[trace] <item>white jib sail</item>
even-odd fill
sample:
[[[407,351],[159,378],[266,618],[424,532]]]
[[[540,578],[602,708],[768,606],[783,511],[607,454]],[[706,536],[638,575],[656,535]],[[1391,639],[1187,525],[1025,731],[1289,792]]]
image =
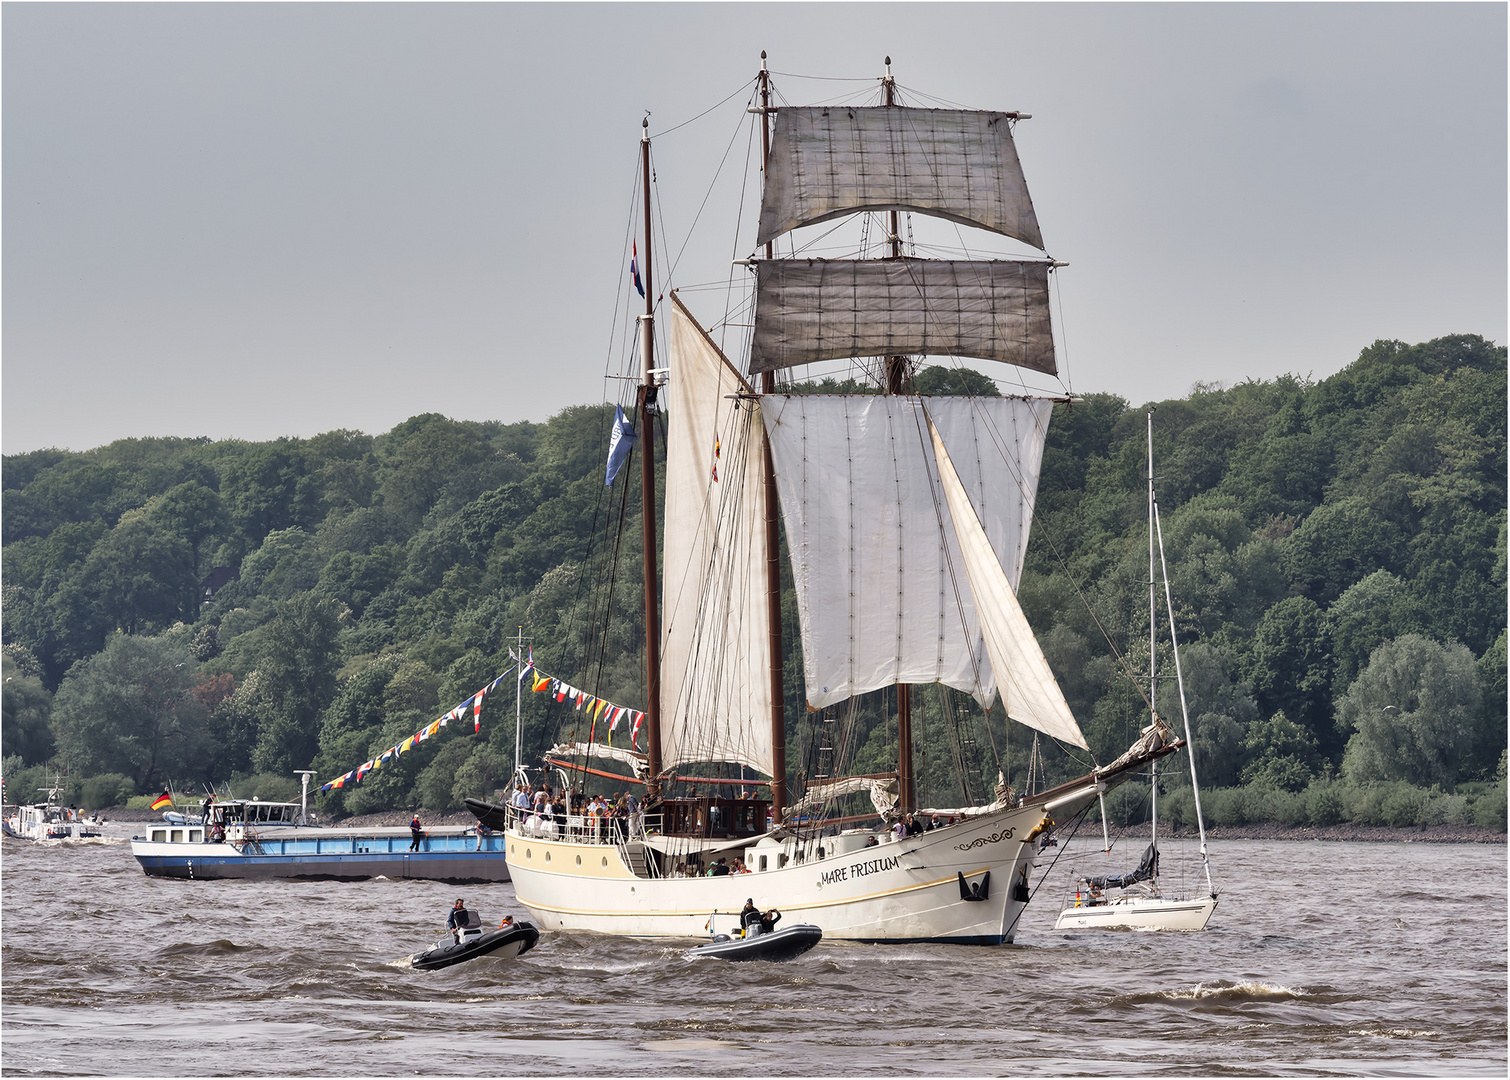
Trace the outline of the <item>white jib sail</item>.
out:
[[[915,211],[1004,234],[1043,249],[1043,242],[1013,140],[1011,117],[998,112],[888,107],[827,106],[823,107],[783,107],[777,111],[757,241],[762,244],[791,229],[860,211]]]
[[[1038,644],[957,473],[936,426],[930,421],[929,428],[944,492],[963,556],[985,644],[1010,718],[1064,742],[1088,749],[1087,743]]]
[[[770,775],[772,767],[769,677],[770,656],[764,555],[765,501],[761,472],[763,430],[759,404],[749,397],[747,384],[673,295],[668,311],[669,381],[661,396],[668,412],[664,537],[663,632],[661,703],[663,764],[668,770],[683,762],[736,762]]]
[[[997,685],[976,621],[975,605],[942,491],[922,404],[924,400],[958,461],[960,474],[996,555],[1013,581],[1021,571],[1052,402],[1045,399],[940,397],[767,395],[762,400],[796,587],[808,705],[817,709],[892,684],[941,682],[971,694],[984,704],[993,701]]]

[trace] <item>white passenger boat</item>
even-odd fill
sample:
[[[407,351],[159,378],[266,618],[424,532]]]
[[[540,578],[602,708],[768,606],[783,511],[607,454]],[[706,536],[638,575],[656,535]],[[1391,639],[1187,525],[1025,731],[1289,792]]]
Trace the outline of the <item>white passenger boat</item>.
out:
[[[6,835],[27,840],[75,840],[101,837],[99,818],[73,806],[61,805],[62,788],[60,777],[48,787],[39,789],[47,794],[47,801],[39,803],[15,805],[0,820],[0,826]]]

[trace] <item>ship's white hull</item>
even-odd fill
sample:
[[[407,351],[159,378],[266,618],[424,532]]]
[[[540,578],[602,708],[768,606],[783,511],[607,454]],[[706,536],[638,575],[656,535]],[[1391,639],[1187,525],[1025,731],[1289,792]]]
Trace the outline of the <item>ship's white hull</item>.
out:
[[[3,819],[3,830],[5,834],[16,838],[36,841],[89,839],[99,837],[101,833],[97,825],[84,820],[77,811],[50,806],[20,806]]]
[[[870,942],[920,941],[995,944],[1012,941],[1028,896],[1027,873],[1037,847],[1035,830],[1045,821],[1045,806],[1038,804],[996,811],[915,836],[863,848],[865,837],[849,835],[803,841],[751,840],[748,849],[730,849],[763,871],[720,877],[638,877],[615,845],[538,838],[510,829],[508,855],[516,896],[543,929],[588,931],[627,936],[688,938],[732,930],[747,898],[763,909],[778,908],[787,922],[819,925],[825,939]]]
[[[1056,923],[1057,930],[1116,928],[1189,931],[1203,931],[1218,901],[1212,896],[1182,900],[1169,898],[1136,896],[1120,898],[1109,903],[1092,906],[1072,906],[1062,911]]]

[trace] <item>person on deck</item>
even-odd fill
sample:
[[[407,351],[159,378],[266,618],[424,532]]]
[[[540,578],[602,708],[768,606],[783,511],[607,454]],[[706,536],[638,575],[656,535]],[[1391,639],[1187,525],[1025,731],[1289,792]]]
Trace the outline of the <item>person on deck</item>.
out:
[[[409,850],[415,852],[420,850],[421,842],[424,838],[424,831],[417,813],[412,819],[409,825],[412,838],[411,846]]]

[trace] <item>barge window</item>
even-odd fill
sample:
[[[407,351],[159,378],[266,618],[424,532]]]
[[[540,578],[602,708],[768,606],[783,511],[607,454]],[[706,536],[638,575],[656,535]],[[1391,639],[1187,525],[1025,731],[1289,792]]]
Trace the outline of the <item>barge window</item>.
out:
[[[167,829],[154,829],[151,833],[151,838],[152,842],[167,842]]]

